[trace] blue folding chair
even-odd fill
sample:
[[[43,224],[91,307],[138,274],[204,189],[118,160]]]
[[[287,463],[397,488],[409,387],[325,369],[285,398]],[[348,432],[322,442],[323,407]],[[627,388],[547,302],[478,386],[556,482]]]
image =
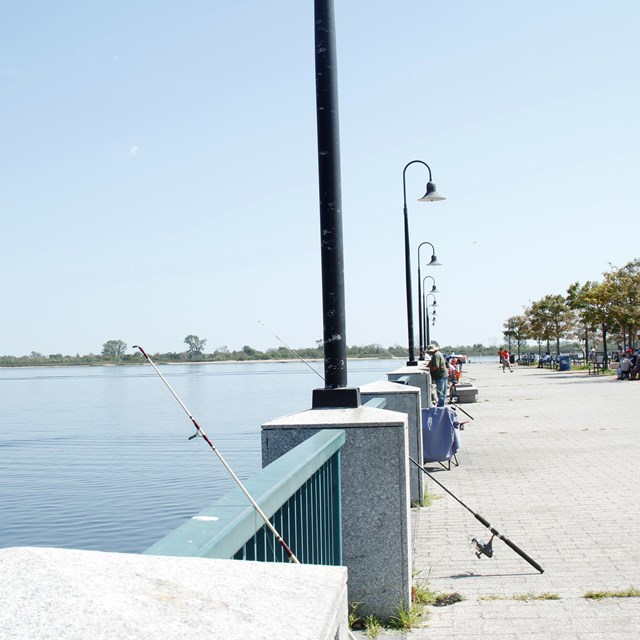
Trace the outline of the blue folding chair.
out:
[[[455,466],[459,465],[456,454],[460,447],[460,439],[459,435],[460,423],[453,407],[449,406],[439,407],[434,406],[422,409],[423,460],[424,463],[431,462],[437,462],[450,471],[452,459]]]

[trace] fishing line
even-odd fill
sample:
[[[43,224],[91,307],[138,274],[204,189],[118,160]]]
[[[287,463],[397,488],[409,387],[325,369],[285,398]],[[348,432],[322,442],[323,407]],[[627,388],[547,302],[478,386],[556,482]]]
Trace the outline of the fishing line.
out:
[[[259,319],[258,323],[267,331],[272,335],[288,349],[292,353],[312,371],[321,378],[324,382],[325,380],[323,376],[315,369],[299,354],[287,344],[278,336],[273,332],[266,327]]]
[[[207,443],[249,501],[283,549],[289,558],[293,563],[300,564],[299,561],[254,499],[207,435],[197,422],[191,413],[142,347],[134,344],[133,348],[137,348],[142,354],[153,368],[192,422],[196,429],[196,432],[190,439],[200,435]]]
[[[481,515],[475,512],[440,482],[422,465],[409,456],[409,460],[447,493],[452,497],[462,506],[475,516],[475,518],[493,534],[491,538],[486,544],[474,538],[473,541],[475,545],[477,556],[485,555],[490,558],[493,554],[492,543],[494,537],[498,537],[502,541],[539,572],[544,574],[544,569],[535,561],[510,540],[499,532]]]

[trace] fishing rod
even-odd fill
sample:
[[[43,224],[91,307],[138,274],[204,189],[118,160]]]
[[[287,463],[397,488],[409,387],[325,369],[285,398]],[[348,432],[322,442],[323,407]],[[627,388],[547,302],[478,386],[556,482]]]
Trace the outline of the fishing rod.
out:
[[[461,411],[468,417],[472,420],[475,420],[475,418],[469,414],[466,410],[462,409],[457,403],[452,402],[450,403],[456,410],[460,410]]]
[[[192,415],[185,405],[149,356],[141,346],[135,345],[132,347],[138,349],[153,368],[192,422],[196,429],[195,434],[188,439],[192,439],[200,435],[204,439],[230,474],[249,501],[283,549],[292,563],[301,564],[297,558],[254,499],[204,431]],[[357,640],[351,630],[347,630],[350,640]]]
[[[196,429],[196,433],[188,439],[200,436],[203,438],[232,477],[266,525],[289,558],[292,563],[301,564],[292,551],[270,521],[230,466],[196,420],[149,356],[141,346],[135,345],[132,347],[138,349],[153,368],[192,422]]]
[[[293,354],[310,369],[324,381],[324,377],[315,369],[299,354],[286,343],[278,336],[273,332],[266,327],[259,319],[258,323],[267,331],[272,335],[280,342]]]
[[[410,456],[409,460],[422,471],[467,510],[474,515],[474,517],[490,531],[492,535],[491,539],[486,543],[473,538],[473,540],[476,550],[476,554],[478,558],[484,555],[490,558],[493,556],[493,552],[492,543],[495,536],[501,540],[540,573],[544,573],[544,569],[528,555],[510,540],[499,532],[481,515],[475,512],[440,482],[422,465],[417,462]]]

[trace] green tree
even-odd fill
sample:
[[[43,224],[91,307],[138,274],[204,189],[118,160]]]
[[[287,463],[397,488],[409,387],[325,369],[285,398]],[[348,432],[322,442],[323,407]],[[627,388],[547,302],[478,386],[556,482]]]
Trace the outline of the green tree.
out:
[[[540,349],[541,344],[546,341],[546,351],[550,353],[550,342],[552,329],[546,309],[541,301],[535,301],[526,309],[525,314],[529,323],[529,333],[536,341]]]
[[[585,359],[588,355],[590,350],[589,345],[589,337],[593,335],[593,345],[595,349],[595,334],[596,330],[591,311],[591,303],[587,294],[597,284],[588,280],[586,283],[581,285],[578,281],[572,284],[568,287],[566,299],[568,307],[573,310],[576,318],[576,333],[580,333],[579,326],[584,333],[584,348]]]
[[[609,333],[614,325],[613,316],[614,296],[613,285],[611,281],[606,279],[602,282],[588,282],[576,288],[572,285],[570,289],[571,304],[579,310],[580,318],[586,327],[599,327],[602,335],[605,368],[608,367],[608,355],[607,338]]]
[[[124,355],[127,349],[127,344],[121,340],[117,340],[109,340],[102,345],[102,350],[101,355],[111,357],[119,357]]]
[[[625,347],[634,345],[637,329],[640,325],[640,260],[636,259],[619,269],[604,274],[604,282],[609,285],[612,298],[611,310],[612,316],[610,320],[612,325],[621,332],[620,341]]]
[[[189,358],[194,358],[202,355],[207,341],[206,339],[202,339],[196,335],[190,334],[183,339],[188,348],[187,353]]]
[[[520,350],[522,346],[526,345],[526,341],[531,337],[529,323],[525,315],[519,315],[508,318],[505,322],[503,326],[504,329],[503,334],[509,345],[509,351],[511,351],[511,341],[514,340],[516,344],[518,361],[520,358]]]
[[[540,300],[532,303],[529,312],[529,319],[532,336],[540,340],[546,340],[547,344],[547,351],[549,351],[549,344],[551,339],[555,339],[556,343],[556,352],[558,356],[560,352],[560,339],[568,335],[572,328],[574,323],[573,313],[567,304],[564,297],[560,295],[547,295]]]

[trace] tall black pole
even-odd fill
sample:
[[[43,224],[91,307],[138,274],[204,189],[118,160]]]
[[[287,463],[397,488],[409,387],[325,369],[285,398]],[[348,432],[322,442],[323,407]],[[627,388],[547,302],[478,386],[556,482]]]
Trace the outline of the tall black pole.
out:
[[[424,360],[424,351],[429,342],[424,343],[424,337],[425,333],[423,329],[423,308],[422,301],[423,279],[421,278],[420,255],[420,250],[423,245],[427,244],[431,246],[433,255],[435,256],[435,249],[432,243],[428,242],[422,242],[418,247],[417,253],[418,255],[418,289],[419,325],[419,360]]]
[[[420,264],[420,247],[423,245],[419,245],[417,252],[418,254],[418,300],[419,316],[418,320],[419,328],[419,341],[418,350],[419,360],[424,360],[424,351],[425,347],[424,338],[423,316],[422,293],[422,282]]]
[[[315,62],[320,216],[323,313],[323,331],[325,388],[314,390],[313,407],[355,407],[360,405],[359,389],[347,389],[347,361],[344,280],[339,125],[337,81],[337,64],[333,0],[315,0]]]
[[[406,190],[406,171],[409,166],[415,163],[420,163],[427,167],[429,174],[429,181],[431,181],[431,171],[429,166],[424,162],[420,160],[415,160],[408,163],[403,170],[403,192],[404,202],[403,206],[404,226],[405,256],[405,271],[406,289],[407,311],[408,347],[408,352],[409,358],[407,364],[409,366],[418,366],[415,357],[414,332],[411,272],[410,245]]]
[[[422,323],[423,321],[422,330],[426,341],[425,350],[431,344],[429,341],[429,311],[427,307],[427,295],[424,291],[424,287],[422,287]]]
[[[405,256],[405,272],[406,290],[407,312],[408,346],[408,354],[409,358],[407,362],[407,366],[416,366],[414,340],[413,317],[412,294],[410,248],[408,216],[406,198],[403,211],[404,217]]]
[[[430,320],[428,312],[428,296],[433,295],[435,303],[435,295],[429,293],[424,296],[423,309],[424,319],[425,321],[424,330],[426,337],[426,347],[431,343],[430,332]]]

